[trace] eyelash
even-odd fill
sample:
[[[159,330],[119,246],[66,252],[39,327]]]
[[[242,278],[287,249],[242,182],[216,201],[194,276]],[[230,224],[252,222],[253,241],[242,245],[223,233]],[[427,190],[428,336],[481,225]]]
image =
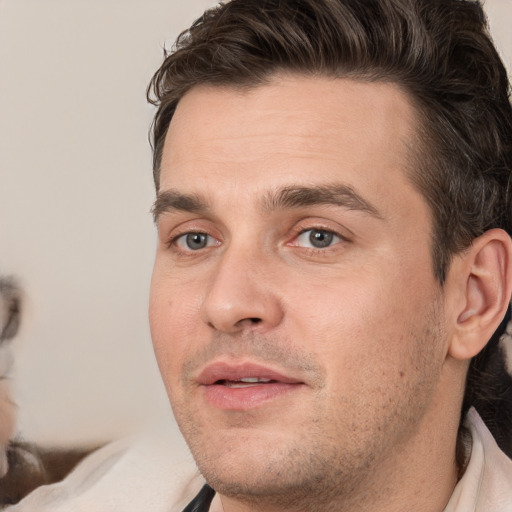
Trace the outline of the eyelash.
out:
[[[311,253],[320,253],[329,251],[334,249],[335,246],[341,243],[349,241],[348,239],[335,230],[323,227],[318,226],[314,227],[309,227],[305,229],[300,229],[294,237],[292,241],[286,245],[299,247]],[[311,237],[314,232],[325,234],[331,237],[327,246],[319,247],[299,245],[297,242],[302,237],[308,233],[310,233],[309,238],[309,242],[312,244]]]
[[[212,245],[208,241],[217,241],[213,245],[219,245],[220,243],[213,236],[206,232],[200,231],[186,231],[175,236],[171,238],[168,243],[169,247],[175,247],[179,252],[187,254],[190,253],[199,252],[204,249],[209,247]],[[180,247],[180,239],[185,239],[190,236],[202,236],[207,238],[207,245],[205,247],[196,249]],[[184,241],[184,245],[188,242]]]

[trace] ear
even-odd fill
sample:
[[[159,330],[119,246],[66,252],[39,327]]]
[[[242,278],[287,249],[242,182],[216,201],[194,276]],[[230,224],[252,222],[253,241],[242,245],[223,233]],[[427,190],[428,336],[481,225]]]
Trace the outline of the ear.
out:
[[[460,360],[469,360],[482,350],[504,317],[511,298],[512,286],[512,241],[508,234],[500,229],[492,229],[475,239],[469,249],[461,254],[453,270],[458,274],[456,279],[462,286],[462,300],[458,301],[458,308],[456,312],[456,324],[454,334],[451,340],[448,353],[453,357]]]

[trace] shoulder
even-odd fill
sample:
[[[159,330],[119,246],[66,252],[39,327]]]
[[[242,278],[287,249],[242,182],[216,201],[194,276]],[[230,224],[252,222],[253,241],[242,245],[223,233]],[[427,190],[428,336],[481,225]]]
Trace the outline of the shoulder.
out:
[[[166,512],[179,510],[179,504],[189,499],[199,490],[203,483],[192,458],[178,430],[168,418],[165,422],[138,435],[108,444],[87,457],[62,481],[56,484],[40,487],[15,506],[5,509],[11,512],[62,512],[72,510],[76,512],[86,511],[105,512],[115,510],[126,512],[149,510],[156,512]]]

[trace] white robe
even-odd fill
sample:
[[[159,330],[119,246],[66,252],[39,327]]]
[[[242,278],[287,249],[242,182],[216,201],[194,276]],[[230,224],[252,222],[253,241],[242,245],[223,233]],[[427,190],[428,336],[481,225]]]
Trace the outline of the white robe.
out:
[[[168,418],[162,425],[146,433],[108,445],[88,457],[62,482],[38,488],[17,505],[7,508],[5,512],[139,512],[146,509],[152,512],[180,512],[198,492],[204,483],[185,444]],[[468,414],[467,423],[471,431],[473,441],[471,458],[464,476],[457,484],[447,506],[443,512],[512,512],[512,461],[501,451],[476,411],[472,409]],[[212,507],[220,504],[217,496]]]

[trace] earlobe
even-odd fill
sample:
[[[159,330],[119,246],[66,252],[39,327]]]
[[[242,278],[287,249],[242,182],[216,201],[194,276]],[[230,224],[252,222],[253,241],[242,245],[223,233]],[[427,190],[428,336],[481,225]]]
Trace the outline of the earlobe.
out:
[[[450,344],[449,353],[452,357],[462,360],[470,359],[480,352],[498,327],[506,312],[509,303],[512,290],[512,242],[508,234],[500,229],[492,229],[475,239],[471,247],[462,255],[465,264],[459,267],[460,277],[463,281],[464,291],[464,298],[461,309],[458,313],[455,332]]]

